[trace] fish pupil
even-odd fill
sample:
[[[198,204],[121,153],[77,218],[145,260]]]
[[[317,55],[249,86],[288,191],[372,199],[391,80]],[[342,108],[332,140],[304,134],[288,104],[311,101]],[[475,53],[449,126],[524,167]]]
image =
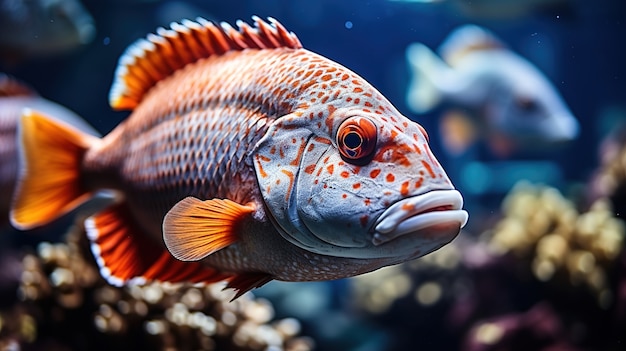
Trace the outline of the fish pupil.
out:
[[[358,133],[354,132],[349,132],[344,138],[344,145],[349,149],[353,150],[361,146],[363,141],[361,136]]]

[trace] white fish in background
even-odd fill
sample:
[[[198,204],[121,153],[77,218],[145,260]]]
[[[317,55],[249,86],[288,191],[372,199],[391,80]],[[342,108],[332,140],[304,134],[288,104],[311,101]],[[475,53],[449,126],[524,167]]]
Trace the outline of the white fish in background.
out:
[[[579,124],[555,88],[541,71],[524,58],[506,48],[504,44],[491,33],[476,25],[466,25],[454,31],[439,49],[440,57],[423,44],[415,43],[407,47],[406,56],[412,71],[412,76],[407,92],[407,102],[410,109],[416,113],[424,113],[442,104],[462,108],[473,117],[471,123],[455,114],[442,121],[443,140],[448,151],[461,152],[481,135],[489,140],[492,145],[508,143],[504,149],[531,147],[548,143],[570,141],[576,138],[579,132]],[[471,126],[478,132],[466,132]]]

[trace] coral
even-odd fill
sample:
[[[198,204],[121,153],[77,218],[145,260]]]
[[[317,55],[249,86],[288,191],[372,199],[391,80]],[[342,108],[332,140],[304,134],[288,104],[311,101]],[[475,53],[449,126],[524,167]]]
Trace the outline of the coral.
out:
[[[624,223],[613,215],[610,202],[603,198],[596,200],[587,212],[579,214],[572,203],[566,199],[554,188],[534,186],[524,183],[515,187],[503,202],[503,218],[486,238],[492,251],[498,254],[512,253],[521,260],[528,260],[535,277],[542,281],[567,281],[571,287],[585,286],[593,292],[600,307],[607,309],[612,304],[613,294],[608,283],[608,275],[623,247],[624,239]]]
[[[23,259],[24,268],[18,293],[20,302],[11,310],[0,314],[0,350],[40,349],[77,350],[136,350],[265,350],[308,351],[314,347],[312,339],[298,336],[301,328],[298,320],[291,318],[274,320],[274,310],[269,301],[255,297],[249,293],[232,302],[233,292],[223,290],[225,284],[195,285],[156,283],[118,288],[106,284],[98,273],[95,263],[89,253],[82,228],[77,226],[68,234],[66,243],[40,243],[35,254],[26,254]]]

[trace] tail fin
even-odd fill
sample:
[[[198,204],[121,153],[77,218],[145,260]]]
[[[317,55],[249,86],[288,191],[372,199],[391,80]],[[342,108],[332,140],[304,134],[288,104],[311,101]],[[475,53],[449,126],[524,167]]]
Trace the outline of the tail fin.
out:
[[[406,49],[406,57],[412,72],[412,77],[408,87],[406,99],[409,107],[413,112],[422,113],[432,109],[439,104],[442,98],[442,92],[439,86],[442,79],[447,79],[451,74],[451,69],[430,49],[426,46],[420,43],[413,43]]]
[[[32,110],[25,110],[21,119],[18,129],[18,135],[20,146],[21,168],[10,214],[12,224],[19,229],[30,229],[48,223],[73,209],[91,197],[90,193],[81,186],[80,175],[82,157],[86,150],[98,139]]]

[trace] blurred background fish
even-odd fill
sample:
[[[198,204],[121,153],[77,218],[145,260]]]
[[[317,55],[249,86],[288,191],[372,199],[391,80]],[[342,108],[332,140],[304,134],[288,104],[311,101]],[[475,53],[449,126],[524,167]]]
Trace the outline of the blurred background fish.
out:
[[[443,145],[449,153],[458,154],[463,152],[481,137],[486,139],[493,151],[498,155],[505,156],[520,148],[535,148],[543,144],[570,141],[577,137],[579,130],[578,122],[561,97],[557,90],[539,70],[527,60],[508,49],[502,42],[486,29],[473,25],[466,25],[455,30],[439,48],[440,58],[424,44],[414,43],[407,48],[406,55],[412,71],[412,77],[406,96],[408,107],[416,113],[425,113],[441,104],[462,109],[452,113],[444,114],[440,126]]]
[[[10,63],[14,61],[30,57],[38,57],[59,54],[89,43],[94,39],[96,30],[93,18],[79,0],[0,0],[0,56]]]

